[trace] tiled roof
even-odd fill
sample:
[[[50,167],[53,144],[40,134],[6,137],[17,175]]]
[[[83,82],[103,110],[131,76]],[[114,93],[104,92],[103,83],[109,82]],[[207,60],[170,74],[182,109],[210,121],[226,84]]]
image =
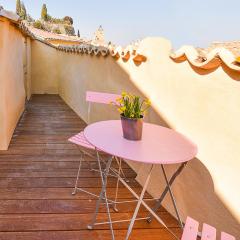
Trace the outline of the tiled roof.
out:
[[[117,47],[109,45],[101,45],[95,44],[91,41],[77,42],[77,44],[73,42],[73,45],[55,45],[47,41],[48,39],[52,39],[53,35],[54,35],[55,39],[59,39],[59,37],[63,37],[63,35],[51,34],[47,32],[42,31],[29,26],[25,21],[21,21],[19,26],[23,33],[29,36],[33,39],[40,41],[58,50],[70,53],[81,54],[86,54],[98,56],[104,56],[104,57],[109,55],[113,57],[117,60],[121,58],[123,61],[127,61],[131,59],[133,60],[135,64],[140,64],[148,59],[137,51],[137,45],[130,45],[125,48],[118,46]],[[64,39],[68,39],[69,36],[64,36]],[[75,37],[71,38],[72,39]]]
[[[101,45],[97,44],[90,40],[89,41],[73,36],[52,33],[35,28],[31,26],[25,21],[21,21],[19,16],[12,12],[5,10],[0,5],[0,16],[4,17],[18,24],[19,28],[24,35],[26,35],[35,40],[37,40],[57,50],[71,53],[80,54],[88,54],[97,56],[102,55],[100,56],[105,56],[109,55],[115,58],[116,60],[120,58],[124,61],[127,61],[131,59],[138,65],[147,60],[146,56],[144,56],[137,51],[137,45],[130,45],[125,48],[119,47],[121,46],[116,47],[111,45]],[[71,41],[74,43],[71,45],[55,45],[47,40],[56,40]]]
[[[62,34],[58,34],[50,32],[49,32],[32,27],[34,26],[29,26],[26,24],[25,24],[26,26],[32,34],[34,34],[36,37],[41,38],[44,40],[55,40],[70,41],[78,43],[82,43],[84,40],[80,38],[75,36],[71,36]]]
[[[227,42],[214,42],[205,50],[208,52],[209,52],[214,49],[217,48],[222,47],[227,49],[235,55],[235,57],[239,57],[240,55],[240,41],[231,41]]]
[[[174,61],[179,62],[186,61],[186,60],[192,65],[197,68],[208,70],[211,69],[215,69],[219,67],[219,66],[223,64],[229,68],[236,71],[240,71],[240,66],[237,61],[236,58],[238,55],[239,57],[238,52],[240,53],[240,42],[230,43],[231,42],[223,44],[224,43],[214,43],[208,48],[207,49],[195,48],[192,46],[184,46],[179,49],[176,51],[170,54],[170,56]]]

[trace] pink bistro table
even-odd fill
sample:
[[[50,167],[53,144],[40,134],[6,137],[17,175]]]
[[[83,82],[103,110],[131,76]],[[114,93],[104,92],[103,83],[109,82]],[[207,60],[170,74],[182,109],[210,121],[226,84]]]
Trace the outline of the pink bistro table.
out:
[[[102,223],[96,223],[96,219],[101,201],[105,199],[107,204],[106,188],[107,182],[107,177],[113,158],[117,157],[121,159],[125,159],[151,165],[140,196],[132,189],[122,177],[118,174],[118,179],[138,200],[134,213],[130,222],[125,240],[129,238],[135,221],[141,204],[151,213],[146,219],[150,222],[152,217],[155,217],[157,221],[163,225],[175,236],[162,220],[156,213],[156,211],[160,206],[168,191],[170,194],[174,207],[180,226],[183,227],[175,199],[172,191],[171,186],[175,179],[183,169],[187,162],[195,157],[197,153],[197,147],[191,141],[181,134],[171,129],[154,124],[144,123],[143,128],[142,141],[130,141],[123,138],[122,134],[121,121],[119,120],[111,120],[94,123],[85,128],[84,133],[87,140],[98,149],[111,155],[112,157],[108,160],[105,171],[105,178],[93,218],[92,223],[87,227],[92,230],[94,226]],[[157,203],[153,209],[144,201],[144,197],[151,175],[153,166],[157,164],[162,166],[161,167],[166,184],[165,188]],[[168,180],[164,166],[168,164],[176,164],[179,163],[180,165],[174,174]],[[112,224],[109,208],[107,203],[109,222],[104,222],[110,224],[112,239],[115,239]],[[114,221],[118,223],[122,221]]]

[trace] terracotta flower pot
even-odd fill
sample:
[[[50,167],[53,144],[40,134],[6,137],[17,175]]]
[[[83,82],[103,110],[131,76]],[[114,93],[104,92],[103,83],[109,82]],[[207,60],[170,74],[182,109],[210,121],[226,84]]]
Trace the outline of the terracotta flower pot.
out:
[[[140,117],[142,118],[128,118],[122,115],[121,116],[121,121],[123,133],[123,136],[125,139],[137,141],[142,139],[142,135],[143,121],[143,116]]]

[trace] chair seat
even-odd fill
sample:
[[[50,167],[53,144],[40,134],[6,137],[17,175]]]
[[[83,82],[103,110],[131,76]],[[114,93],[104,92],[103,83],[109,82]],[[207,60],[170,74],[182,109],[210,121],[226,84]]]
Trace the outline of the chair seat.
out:
[[[197,240],[198,231],[199,223],[195,220],[189,217],[187,217],[186,223],[184,229],[181,240]],[[201,236],[201,240],[216,240],[216,229],[213,227],[209,225],[204,223],[203,226]],[[235,237],[231,235],[224,232],[221,232],[221,240],[235,240]]]
[[[83,147],[94,150],[96,148],[93,145],[88,142],[84,135],[83,131],[81,131],[81,132],[69,138],[68,141],[69,141],[82,147]]]

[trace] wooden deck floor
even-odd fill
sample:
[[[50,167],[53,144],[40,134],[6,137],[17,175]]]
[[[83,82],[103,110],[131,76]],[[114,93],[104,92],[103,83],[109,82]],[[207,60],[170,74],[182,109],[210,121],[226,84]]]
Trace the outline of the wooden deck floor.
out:
[[[72,197],[71,193],[77,171],[80,154],[76,146],[67,142],[67,138],[85,128],[85,123],[56,95],[34,95],[28,104],[27,108],[16,129],[8,151],[0,151],[0,240],[58,240],[111,239],[108,227],[103,225],[95,230],[90,231],[85,228],[90,221],[96,201],[95,199],[89,199],[88,195],[80,193]],[[137,221],[131,239],[153,240],[157,239],[166,240],[174,239],[161,225],[154,221],[150,225],[144,221]],[[81,186],[99,194],[101,184],[97,174],[88,170],[85,164],[84,169],[79,182]],[[112,214],[114,219],[131,217],[134,209],[134,204],[124,204],[119,207],[119,213]],[[178,236],[180,231],[176,222],[165,210],[161,208],[160,215]],[[116,239],[124,239],[126,232],[127,224],[115,224]],[[140,186],[134,180],[135,174],[125,163],[124,168],[137,192],[141,190]],[[113,197],[116,179],[110,177],[108,195]],[[129,192],[121,185],[120,190],[120,198],[127,199],[132,198]],[[102,205],[98,219],[106,219],[105,209]],[[144,216],[145,210],[141,209],[140,215]]]

